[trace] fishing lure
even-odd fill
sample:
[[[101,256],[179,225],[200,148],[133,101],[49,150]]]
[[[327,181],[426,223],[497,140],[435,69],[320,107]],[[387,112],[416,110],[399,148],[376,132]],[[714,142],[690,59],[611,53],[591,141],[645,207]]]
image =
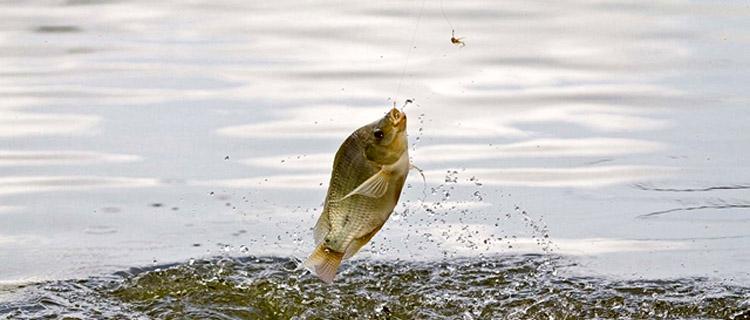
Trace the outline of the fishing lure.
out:
[[[462,41],[463,37],[459,38],[458,39],[455,35],[455,30],[452,30],[452,36],[450,40],[452,44],[453,44],[459,47],[464,47],[465,45],[466,44]]]

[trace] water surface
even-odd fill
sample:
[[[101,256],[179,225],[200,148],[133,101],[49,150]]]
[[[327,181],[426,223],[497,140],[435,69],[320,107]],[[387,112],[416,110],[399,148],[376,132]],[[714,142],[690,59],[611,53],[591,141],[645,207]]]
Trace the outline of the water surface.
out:
[[[139,295],[121,295],[91,285],[124,270],[177,263],[176,272],[190,272],[189,259],[210,259],[207,268],[220,268],[214,257],[225,257],[247,269],[265,268],[270,276],[287,259],[304,258],[312,248],[311,230],[326,190],[330,163],[339,144],[352,130],[381,116],[394,100],[414,99],[407,107],[413,162],[425,170],[426,182],[411,174],[400,205],[390,221],[349,269],[365,268],[371,259],[377,266],[438,272],[449,260],[469,264],[464,285],[479,281],[484,258],[504,269],[503,256],[524,265],[526,254],[546,254],[571,260],[555,269],[561,282],[532,287],[526,298],[543,301],[543,287],[558,290],[594,281],[600,291],[571,291],[586,306],[598,305],[597,295],[623,300],[624,317],[649,318],[635,307],[643,299],[618,293],[616,287],[696,286],[681,297],[659,297],[653,310],[680,310],[682,305],[707,306],[683,316],[725,318],[747,309],[747,287],[750,283],[750,190],[747,71],[750,65],[749,8],[745,2],[652,1],[636,4],[614,1],[504,2],[444,0],[355,4],[341,1],[303,2],[58,1],[0,2],[0,212],[0,301],[16,301],[0,313],[8,318],[22,311],[34,318],[50,288],[74,288],[63,300],[93,291],[95,302],[151,316],[173,306],[161,296],[145,301]],[[422,305],[425,311],[452,317],[452,312],[475,312],[473,303],[450,310]],[[716,292],[727,299],[716,306],[692,290]],[[287,315],[320,315],[293,302]],[[161,279],[170,275],[146,269],[131,277]],[[464,49],[450,45],[451,28],[466,39]],[[380,277],[351,274],[352,281],[362,285]],[[258,264],[240,258],[250,256],[277,257]],[[52,312],[73,313],[74,308],[64,303]],[[511,317],[492,306],[488,315]],[[216,296],[238,294],[234,285]],[[456,292],[434,285],[431,290],[452,294]],[[236,302],[230,308],[244,308],[250,302]],[[216,309],[198,302],[203,313]],[[597,317],[584,309],[579,317]]]

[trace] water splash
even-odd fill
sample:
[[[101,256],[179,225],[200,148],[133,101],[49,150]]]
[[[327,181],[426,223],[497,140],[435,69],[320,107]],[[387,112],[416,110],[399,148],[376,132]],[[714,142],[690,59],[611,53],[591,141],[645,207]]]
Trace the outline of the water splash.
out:
[[[24,288],[14,299],[0,306],[0,318],[25,319],[48,318],[92,318],[269,319],[348,318],[354,316],[363,319],[406,319],[415,318],[448,319],[464,318],[475,319],[566,319],[599,318],[636,319],[650,318],[673,319],[698,318],[745,319],[750,318],[750,288],[731,286],[700,278],[661,280],[616,281],[589,277],[565,277],[554,274],[539,276],[536,271],[546,262],[563,269],[570,263],[563,258],[544,259],[539,255],[506,255],[476,259],[455,259],[436,262],[374,261],[346,264],[336,284],[326,285],[296,267],[298,262],[292,259],[274,258],[216,258],[183,264],[158,266],[141,269],[136,268],[103,277],[38,284]]]

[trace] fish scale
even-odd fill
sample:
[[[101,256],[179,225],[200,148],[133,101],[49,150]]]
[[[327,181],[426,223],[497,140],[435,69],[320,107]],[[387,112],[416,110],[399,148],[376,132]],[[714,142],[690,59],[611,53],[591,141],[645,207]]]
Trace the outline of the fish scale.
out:
[[[341,159],[335,159],[328,200],[342,198],[350,191],[355,188],[379,170],[369,163],[361,151],[364,147],[362,130],[358,130],[345,141],[341,148],[346,151],[341,154]],[[367,223],[371,219],[364,220],[369,216],[360,213],[374,212],[377,199],[360,196],[355,196],[349,199],[336,203],[328,202],[323,214],[327,214],[331,225],[330,233],[334,233],[334,237],[345,239],[341,243],[347,243],[354,239],[364,236],[372,230],[367,230]],[[342,251],[347,248],[331,248]],[[342,238],[335,235],[344,235]]]

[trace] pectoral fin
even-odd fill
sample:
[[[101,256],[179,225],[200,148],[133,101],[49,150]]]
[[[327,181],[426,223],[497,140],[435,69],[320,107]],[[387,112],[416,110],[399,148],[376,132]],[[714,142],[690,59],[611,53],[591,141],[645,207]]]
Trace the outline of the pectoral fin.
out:
[[[333,202],[338,202],[343,200],[354,195],[360,195],[373,198],[379,198],[383,196],[387,190],[389,184],[388,179],[388,175],[381,170],[352,191],[341,199],[333,200]]]

